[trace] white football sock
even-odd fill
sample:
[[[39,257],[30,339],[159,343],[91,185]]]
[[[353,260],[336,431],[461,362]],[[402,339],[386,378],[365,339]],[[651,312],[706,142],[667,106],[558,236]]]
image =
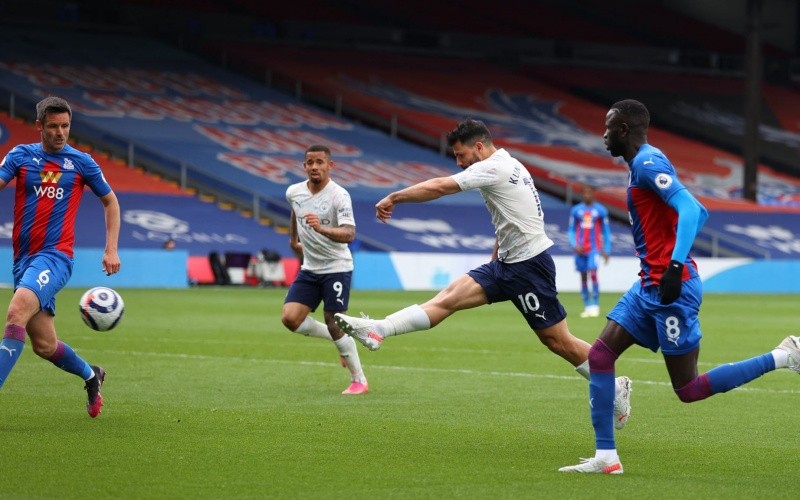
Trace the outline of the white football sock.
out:
[[[423,309],[419,305],[415,304],[387,316],[383,321],[379,322],[382,331],[381,333],[383,337],[398,335],[415,331],[426,330],[430,328],[430,319]]]
[[[588,360],[575,367],[575,370],[582,376],[588,380],[590,379],[590,375],[589,364]]]
[[[355,382],[366,383],[367,381],[364,375],[357,349],[356,344],[353,338],[347,335],[343,335],[340,339],[333,341],[351,374],[351,380]]]
[[[772,349],[771,353],[774,359],[776,369],[783,368],[787,368],[788,364],[789,353],[782,349],[777,348],[773,350]]]
[[[598,449],[596,452],[595,458],[599,459],[607,463],[615,462],[619,460],[618,454],[616,449],[607,450],[607,449],[602,450]]]
[[[316,320],[310,316],[307,316],[301,324],[294,332],[307,336],[315,337],[329,340],[330,341],[334,341],[330,334],[326,325]]]

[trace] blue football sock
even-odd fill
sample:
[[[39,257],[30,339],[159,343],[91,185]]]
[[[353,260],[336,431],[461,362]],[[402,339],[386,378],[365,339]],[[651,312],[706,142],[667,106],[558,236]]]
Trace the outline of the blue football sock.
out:
[[[0,344],[0,387],[2,387],[23,351],[25,339],[25,329],[18,325],[10,324],[6,324],[3,338]]]
[[[59,340],[56,352],[48,359],[56,366],[63,370],[81,377],[87,381],[92,375],[92,369],[90,365],[76,354],[76,352],[68,345]]]
[[[595,432],[597,450],[611,450],[616,449],[614,433],[614,404],[616,384],[615,377],[615,362],[618,357],[601,339],[597,339],[590,349],[588,356],[590,368],[590,377],[589,392],[592,424]]]
[[[596,439],[596,449],[616,449],[614,434],[613,423],[614,401],[616,384],[614,373],[598,373],[592,370],[590,377],[589,392],[592,424],[594,428]]]
[[[587,306],[591,305],[589,290],[587,283],[583,282],[585,283],[582,283],[581,294],[585,306]]]
[[[734,363],[725,364],[714,368],[707,373],[708,378],[711,384],[711,388],[712,394],[723,393],[747,383],[763,375],[768,372],[775,370],[775,362],[771,352],[763,355]]]
[[[598,305],[599,303],[599,284],[596,282],[594,282],[592,288],[592,305]]]

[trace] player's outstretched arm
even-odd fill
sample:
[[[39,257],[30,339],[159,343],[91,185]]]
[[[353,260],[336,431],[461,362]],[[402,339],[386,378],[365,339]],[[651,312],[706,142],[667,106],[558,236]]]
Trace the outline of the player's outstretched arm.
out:
[[[416,203],[434,200],[447,195],[454,194],[461,191],[460,187],[452,177],[439,177],[424,181],[406,188],[402,190],[391,193],[376,204],[376,217],[384,223],[391,217],[395,205],[399,203]]]

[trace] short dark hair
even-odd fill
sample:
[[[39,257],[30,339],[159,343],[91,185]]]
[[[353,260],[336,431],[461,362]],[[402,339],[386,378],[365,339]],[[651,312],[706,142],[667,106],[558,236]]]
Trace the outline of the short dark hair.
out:
[[[72,117],[71,109],[67,101],[61,97],[49,96],[38,102],[36,106],[37,117],[37,121],[44,122],[47,114],[52,113],[68,113]]]
[[[482,121],[468,118],[458,124],[456,128],[451,131],[447,134],[447,139],[448,145],[452,147],[456,142],[460,142],[466,146],[472,146],[476,142],[481,142],[487,145],[492,145],[492,140],[491,135],[487,127]]]
[[[331,152],[329,147],[325,145],[319,144],[312,144],[306,149],[305,154],[312,152],[321,152],[325,153],[328,158],[331,158]]]
[[[646,131],[649,125],[650,116],[648,111],[644,104],[636,100],[630,99],[626,99],[617,102],[612,105],[611,109],[617,111],[624,122],[626,122],[631,130]]]

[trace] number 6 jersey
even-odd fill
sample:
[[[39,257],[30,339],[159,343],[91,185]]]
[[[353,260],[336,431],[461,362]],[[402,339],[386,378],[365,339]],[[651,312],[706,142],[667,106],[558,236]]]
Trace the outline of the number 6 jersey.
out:
[[[74,232],[77,212],[85,186],[89,186],[95,195],[101,197],[111,192],[111,188],[103,176],[101,169],[91,156],[67,145],[56,153],[45,152],[40,143],[15,146],[0,163],[0,176],[6,183],[16,178],[13,231],[12,235],[15,260],[44,250],[55,249],[73,258]]]

